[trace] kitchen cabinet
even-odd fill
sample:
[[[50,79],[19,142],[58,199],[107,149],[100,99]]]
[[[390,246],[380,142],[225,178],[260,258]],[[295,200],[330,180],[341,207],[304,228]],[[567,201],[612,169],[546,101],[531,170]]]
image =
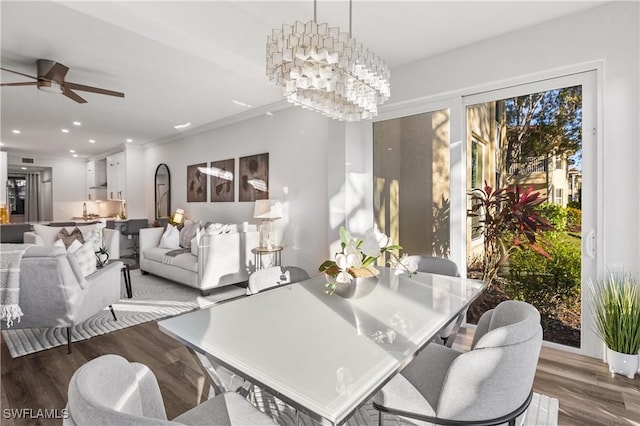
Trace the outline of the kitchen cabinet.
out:
[[[123,201],[125,200],[126,180],[126,176],[125,153],[123,152],[106,157],[107,173],[107,200]]]
[[[107,183],[106,166],[107,162],[105,158],[100,160],[90,161],[86,165],[86,199],[90,201],[101,201],[107,199]]]

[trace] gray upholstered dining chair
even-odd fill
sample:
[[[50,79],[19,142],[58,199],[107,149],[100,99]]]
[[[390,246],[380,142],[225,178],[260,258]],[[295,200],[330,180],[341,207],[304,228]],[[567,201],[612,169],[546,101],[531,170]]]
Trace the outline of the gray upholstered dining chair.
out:
[[[460,277],[460,273],[457,264],[452,260],[445,258],[422,255],[409,256],[409,261],[417,265],[416,271],[455,277]],[[464,319],[465,313],[463,312],[455,320],[440,331],[435,341],[450,346],[453,342],[457,329]]]
[[[248,285],[246,293],[250,295],[258,293],[274,287],[293,283],[305,280],[310,278],[309,274],[304,269],[293,266],[276,266],[258,270],[249,276]]]
[[[63,425],[90,425],[94,426],[105,425],[137,426],[156,425],[200,425],[209,424],[222,425],[275,425],[272,420],[235,392],[227,392],[216,396],[177,417],[172,421],[167,420],[164,404],[158,383],[152,371],[145,365],[129,361],[118,355],[103,355],[81,366],[73,375],[69,384],[67,406],[69,417],[63,421]]]
[[[524,418],[524,414],[531,400],[533,383],[542,341],[542,331],[539,312],[532,305],[519,301],[504,301],[494,309],[485,312],[478,323],[470,351],[463,353],[441,345],[430,344],[399,374],[394,377],[374,398],[374,407],[379,410],[379,424],[383,422],[383,413],[390,413],[404,418],[416,424],[479,425],[515,424]]]

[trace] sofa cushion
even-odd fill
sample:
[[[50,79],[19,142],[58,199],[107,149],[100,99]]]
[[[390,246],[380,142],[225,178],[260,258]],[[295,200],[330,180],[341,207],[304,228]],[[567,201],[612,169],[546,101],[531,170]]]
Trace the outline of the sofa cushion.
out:
[[[92,239],[93,234],[97,229],[96,225],[90,225],[66,227],[54,227],[37,224],[34,224],[33,227],[36,234],[41,237],[44,245],[48,246],[52,246],[55,241],[59,239],[58,234],[62,229],[66,229],[68,233],[72,233],[76,228],[80,230],[84,241]]]
[[[58,239],[60,240],[55,241],[53,245],[55,247],[60,247],[66,250],[67,253],[73,253],[79,249],[82,245],[83,243],[79,241],[81,240],[75,239],[73,239],[71,243],[68,247],[65,247],[65,245],[62,239]]]
[[[159,247],[169,249],[176,249],[180,248],[179,230],[174,225],[168,224],[160,240]]]
[[[176,257],[165,256],[165,254],[173,250],[159,247],[152,247],[144,251],[144,258],[155,262],[162,263],[187,270],[197,273],[198,267],[198,258],[190,253],[185,253],[175,256]]]

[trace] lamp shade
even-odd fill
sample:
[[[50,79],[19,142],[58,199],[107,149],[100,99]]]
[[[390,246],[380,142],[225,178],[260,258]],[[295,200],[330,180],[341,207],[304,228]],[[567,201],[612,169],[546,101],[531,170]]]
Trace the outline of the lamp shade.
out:
[[[280,219],[282,216],[282,208],[281,204],[279,200],[256,200],[254,208],[254,219],[273,220]]]
[[[173,217],[172,222],[176,224],[180,224],[182,222],[183,218],[184,210],[179,208],[178,208],[174,214]]]

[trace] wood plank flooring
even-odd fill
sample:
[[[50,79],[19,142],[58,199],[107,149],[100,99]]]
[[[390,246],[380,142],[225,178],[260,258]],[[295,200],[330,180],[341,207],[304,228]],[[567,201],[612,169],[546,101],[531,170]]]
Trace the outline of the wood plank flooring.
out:
[[[63,409],[66,404],[68,383],[75,370],[89,360],[104,354],[113,353],[122,355],[129,360],[144,363],[152,369],[159,381],[168,417],[173,418],[205,400],[208,384],[194,356],[181,344],[159,331],[154,321],[73,344],[73,353],[67,356],[65,345],[12,360],[4,341],[0,345],[0,369],[1,373],[0,392],[0,424],[9,426],[62,424],[60,419],[14,419],[6,418],[4,409]],[[535,391],[560,400],[559,425],[640,425],[640,380],[638,376],[633,380],[617,375],[612,378],[608,372],[606,364],[598,360],[543,347],[534,385]],[[473,331],[465,330],[458,335],[455,346],[468,347]]]

